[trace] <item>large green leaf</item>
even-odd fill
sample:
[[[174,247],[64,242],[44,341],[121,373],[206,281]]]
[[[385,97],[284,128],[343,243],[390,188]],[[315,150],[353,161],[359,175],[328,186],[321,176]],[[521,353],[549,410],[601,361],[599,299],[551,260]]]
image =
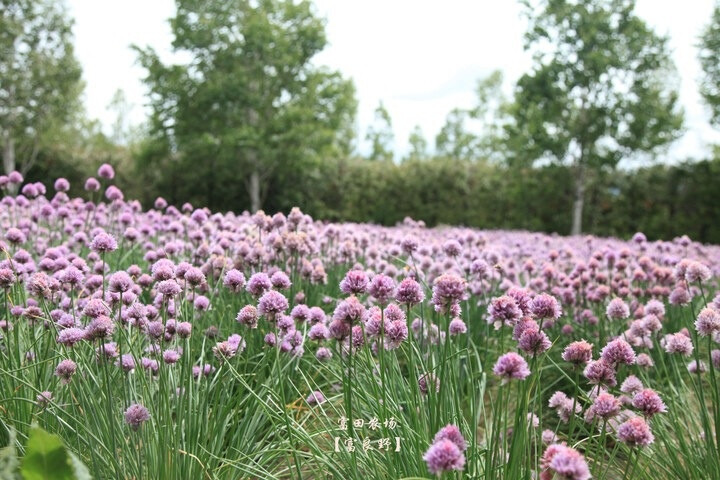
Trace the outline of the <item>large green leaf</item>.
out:
[[[8,445],[0,450],[0,479],[7,480],[12,480],[19,479],[18,469],[19,463],[15,446],[15,432],[12,428],[9,435],[10,439]]]
[[[21,472],[24,480],[86,480],[91,478],[87,469],[77,457],[67,450],[58,436],[51,434],[36,426],[32,426],[30,433],[25,456],[22,461]]]

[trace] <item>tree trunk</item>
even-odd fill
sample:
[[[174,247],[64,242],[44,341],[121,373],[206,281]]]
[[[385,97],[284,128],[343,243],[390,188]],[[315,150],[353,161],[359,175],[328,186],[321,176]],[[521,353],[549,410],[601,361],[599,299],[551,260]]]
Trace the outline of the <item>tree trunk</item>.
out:
[[[251,203],[251,209],[252,213],[254,213],[261,209],[260,186],[260,175],[257,170],[253,170],[250,175],[250,180],[249,191]]]
[[[575,195],[573,207],[573,211],[571,235],[580,235],[582,232],[582,216],[584,204],[585,186],[585,169],[581,162],[579,162],[575,178]]]
[[[15,147],[14,140],[8,130],[4,130],[3,133],[3,167],[6,175],[17,169],[16,168]]]

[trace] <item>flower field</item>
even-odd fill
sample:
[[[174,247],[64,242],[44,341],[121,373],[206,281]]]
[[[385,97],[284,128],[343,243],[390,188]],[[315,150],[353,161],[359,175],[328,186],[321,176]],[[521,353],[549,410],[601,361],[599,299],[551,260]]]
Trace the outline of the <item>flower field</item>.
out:
[[[572,479],[720,479],[720,294],[720,247],[699,244],[686,237],[649,242],[641,232],[627,240],[455,228],[430,228],[410,219],[392,228],[361,224],[328,224],[294,209],[286,215],[218,213],[186,204],[176,208],[159,199],[147,211],[112,184],[114,171],[105,164],[85,185],[86,198],[69,198],[69,182],[59,178],[50,192],[42,184],[25,184],[17,172],[0,179],[5,195],[0,202],[0,291],[0,478],[195,479]]]

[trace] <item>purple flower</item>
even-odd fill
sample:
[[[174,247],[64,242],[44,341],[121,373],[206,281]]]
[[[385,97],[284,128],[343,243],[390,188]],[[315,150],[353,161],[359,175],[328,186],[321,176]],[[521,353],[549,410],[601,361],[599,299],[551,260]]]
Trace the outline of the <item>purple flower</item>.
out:
[[[703,264],[696,261],[692,261],[687,267],[685,274],[685,279],[690,283],[700,283],[705,282],[711,278],[712,274],[709,268]]]
[[[174,280],[168,279],[170,280],[164,280],[158,283],[157,290],[162,294],[165,299],[171,298],[179,294],[182,290],[179,284]]]
[[[366,273],[362,270],[351,270],[346,273],[344,278],[339,285],[341,292],[347,295],[358,295],[366,292],[369,280]]]
[[[620,388],[621,392],[632,395],[636,394],[644,388],[642,383],[635,375],[629,375],[623,382]]]
[[[617,432],[619,440],[633,447],[637,446],[642,447],[650,445],[654,441],[654,437],[649,427],[643,418],[639,417],[635,417],[628,420],[619,426]]]
[[[368,288],[368,293],[381,304],[386,304],[394,298],[395,290],[395,283],[393,279],[383,274],[377,274],[372,279]]]
[[[134,357],[130,354],[124,354],[117,360],[116,365],[119,367],[126,373],[131,371],[135,369],[135,364]]]
[[[85,338],[85,332],[83,329],[75,327],[71,327],[60,331],[57,338],[57,342],[64,345],[71,347],[81,341]]]
[[[601,392],[595,399],[590,409],[593,416],[597,416],[605,420],[614,417],[620,412],[621,406],[620,400],[607,392]]]
[[[323,362],[328,360],[333,357],[332,356],[332,351],[326,347],[319,347],[316,353],[316,356],[317,360]]]
[[[23,244],[26,240],[26,236],[22,231],[17,228],[11,227],[6,231],[5,237],[10,243],[15,244]]]
[[[101,315],[92,319],[85,329],[85,338],[89,340],[102,339],[111,336],[114,331],[115,325],[111,319],[105,315]]]
[[[324,403],[326,400],[322,392],[318,391],[314,391],[306,398],[306,402],[311,406],[318,405]]]
[[[36,401],[40,407],[45,407],[52,401],[53,397],[53,396],[52,392],[48,391],[44,391],[42,392],[36,396]]]
[[[538,319],[558,319],[562,314],[562,310],[560,304],[556,298],[550,295],[542,293],[533,298],[530,303],[530,309],[534,317]]]
[[[232,291],[236,293],[240,292],[244,288],[246,281],[243,273],[236,269],[232,269],[227,271],[224,277],[223,285]]]
[[[518,347],[526,353],[532,356],[535,356],[543,353],[551,347],[551,342],[547,335],[536,327],[537,328],[528,328],[523,331],[518,341]]]
[[[705,362],[701,360],[699,364],[695,361],[697,360],[692,360],[692,361],[688,363],[687,368],[690,373],[694,374],[698,374],[705,373],[707,370],[707,366]]]
[[[433,283],[433,291],[431,300],[434,306],[436,311],[443,313],[447,312],[452,306],[458,304],[464,297],[467,286],[465,279],[453,274],[443,274],[436,278]]]
[[[12,270],[8,268],[0,268],[0,288],[5,289],[12,287],[16,280],[16,276]]]
[[[425,294],[421,285],[412,278],[409,277],[402,280],[398,286],[395,297],[398,303],[412,306],[423,302],[425,298]]]
[[[308,306],[303,304],[299,304],[294,307],[291,311],[290,315],[296,322],[301,323],[306,321],[310,316],[310,310]]]
[[[607,316],[611,319],[624,319],[629,317],[630,311],[628,306],[622,299],[618,298],[613,298],[610,302],[607,307],[606,312]]]
[[[385,319],[388,321],[401,321],[406,322],[406,317],[405,313],[395,303],[391,303],[383,311]]]
[[[692,298],[688,289],[684,286],[680,285],[673,289],[669,297],[669,303],[673,305],[684,305],[690,303]]]
[[[574,413],[579,413],[582,409],[579,403],[570,398],[564,393],[561,391],[556,391],[549,400],[548,406],[553,409],[557,409],[557,413],[562,422],[567,423]]]
[[[17,171],[13,171],[8,174],[8,179],[9,183],[15,184],[19,184],[23,182],[25,180],[24,179],[21,173]]]
[[[563,352],[562,357],[564,361],[578,365],[588,363],[592,357],[592,344],[591,344],[584,340],[573,342],[568,345]]]
[[[667,409],[657,392],[651,389],[644,389],[634,395],[632,402],[632,405],[643,413],[648,418],[658,413],[663,413],[667,411]]]
[[[695,323],[695,328],[700,336],[707,336],[715,334],[716,332],[720,332],[720,313],[713,309],[705,306],[700,312]]]
[[[442,472],[454,470],[461,471],[464,469],[465,461],[465,456],[455,443],[446,439],[437,442],[433,443],[423,456],[423,458],[426,462],[429,471],[433,474],[441,474]]]
[[[600,384],[610,386],[615,386],[617,382],[614,367],[602,358],[598,360],[589,362],[584,370],[584,375],[591,384]]]
[[[61,192],[66,192],[70,189],[70,184],[68,180],[64,178],[58,178],[54,183],[54,187],[56,191]]]
[[[84,188],[85,190],[94,192],[99,190],[100,188],[100,183],[94,177],[90,177],[85,181]]]
[[[541,480],[554,478],[553,473],[565,480],[587,480],[591,478],[588,466],[583,456],[573,448],[568,447],[564,444],[553,444],[548,446],[541,460],[541,467],[543,471],[540,476]]]
[[[109,179],[113,179],[115,175],[114,169],[113,168],[110,164],[104,163],[98,169],[98,175],[100,178]]]
[[[601,358],[609,364],[624,364],[631,365],[635,363],[636,359],[635,353],[629,343],[621,338],[610,341],[601,351]]]
[[[246,290],[250,293],[255,297],[260,297],[263,293],[271,288],[272,284],[270,278],[264,272],[260,272],[252,275],[249,280],[246,286]]]
[[[204,312],[205,311],[209,308],[210,304],[210,302],[208,298],[202,295],[198,295],[194,300],[193,304],[194,308],[198,311]]]
[[[333,319],[352,324],[354,322],[363,318],[366,311],[364,307],[355,296],[350,296],[339,303],[333,313]]]
[[[192,328],[192,325],[188,322],[181,322],[176,325],[176,334],[182,338],[186,338],[190,336]]]
[[[316,324],[312,325],[308,332],[308,338],[315,341],[321,341],[330,338],[330,333],[328,329],[325,325],[321,323]]]
[[[408,328],[406,322],[403,320],[395,320],[390,322],[389,323],[385,331],[386,340],[384,346],[386,350],[390,350],[398,348],[402,342],[408,338]]]
[[[645,307],[645,314],[650,315],[654,315],[659,318],[662,318],[665,314],[665,307],[663,303],[657,300],[649,300]]]
[[[252,329],[257,328],[258,324],[258,312],[255,306],[251,305],[247,305],[241,309],[237,315],[236,319],[239,323],[243,324]]]
[[[277,271],[272,275],[270,279],[272,284],[274,288],[279,289],[286,289],[290,288],[291,284],[289,277],[285,273],[281,271]]]
[[[688,357],[693,351],[693,345],[691,339],[686,335],[682,333],[675,333],[673,334],[669,334],[664,337],[664,348],[667,353],[677,353]]]
[[[71,377],[75,374],[77,366],[75,362],[69,359],[63,359],[57,366],[55,370],[55,375],[58,376],[63,384],[67,384],[70,383]]]
[[[439,392],[440,388],[440,380],[436,377],[434,373],[431,372],[420,375],[418,379],[418,385],[419,389],[422,394],[427,395],[429,390],[428,383],[434,384],[435,388],[435,393]]]
[[[104,232],[99,232],[93,239],[90,244],[90,247],[92,250],[100,253],[111,252],[117,249],[118,247],[117,243],[114,237]]]
[[[523,380],[531,373],[525,360],[521,356],[514,352],[510,352],[499,357],[493,369],[494,374],[505,379],[516,379]]]
[[[645,368],[650,368],[654,366],[653,360],[652,359],[649,355],[645,353],[642,353],[637,356],[636,363],[639,366]]]
[[[179,360],[181,355],[180,354],[177,350],[170,349],[163,351],[163,361],[167,364],[174,364]]]
[[[504,295],[499,297],[493,298],[489,307],[488,312],[490,320],[498,328],[504,324],[505,325],[514,326],[522,316],[522,311],[518,306],[514,299],[506,295]]]
[[[128,425],[136,432],[142,424],[150,420],[150,415],[148,410],[143,405],[137,404],[132,404],[125,412],[125,420]]]
[[[196,287],[199,285],[203,284],[206,280],[205,274],[199,269],[195,267],[191,267],[185,272],[183,277],[191,287]]]
[[[266,316],[269,320],[273,320],[277,315],[283,313],[288,309],[289,305],[287,298],[282,294],[274,290],[269,290],[259,300],[257,309],[260,314]]]
[[[450,257],[457,257],[461,252],[461,245],[457,240],[451,239],[446,241],[443,245],[443,250],[446,255]]]
[[[462,319],[458,318],[454,318],[449,325],[449,331],[450,335],[454,336],[467,333],[467,327],[465,323]]]
[[[433,443],[437,443],[443,440],[449,440],[453,442],[457,446],[460,451],[464,452],[467,448],[467,443],[465,440],[458,427],[452,424],[449,424],[438,431],[433,440]]]

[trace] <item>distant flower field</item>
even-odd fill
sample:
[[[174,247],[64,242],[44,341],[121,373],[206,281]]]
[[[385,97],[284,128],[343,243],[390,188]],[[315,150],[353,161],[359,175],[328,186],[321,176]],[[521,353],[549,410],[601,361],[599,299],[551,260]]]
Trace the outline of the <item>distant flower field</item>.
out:
[[[686,237],[649,242],[641,232],[626,240],[452,228],[430,228],[410,219],[393,228],[361,224],[335,224],[314,220],[296,208],[286,215],[218,213],[186,204],[177,208],[160,199],[147,211],[112,184],[114,169],[105,164],[84,184],[88,199],[68,198],[69,182],[58,178],[51,193],[42,184],[25,184],[17,172],[0,178],[5,195],[0,202],[0,291],[0,478],[195,479],[558,479],[720,479],[720,294],[720,247],[699,244]]]

